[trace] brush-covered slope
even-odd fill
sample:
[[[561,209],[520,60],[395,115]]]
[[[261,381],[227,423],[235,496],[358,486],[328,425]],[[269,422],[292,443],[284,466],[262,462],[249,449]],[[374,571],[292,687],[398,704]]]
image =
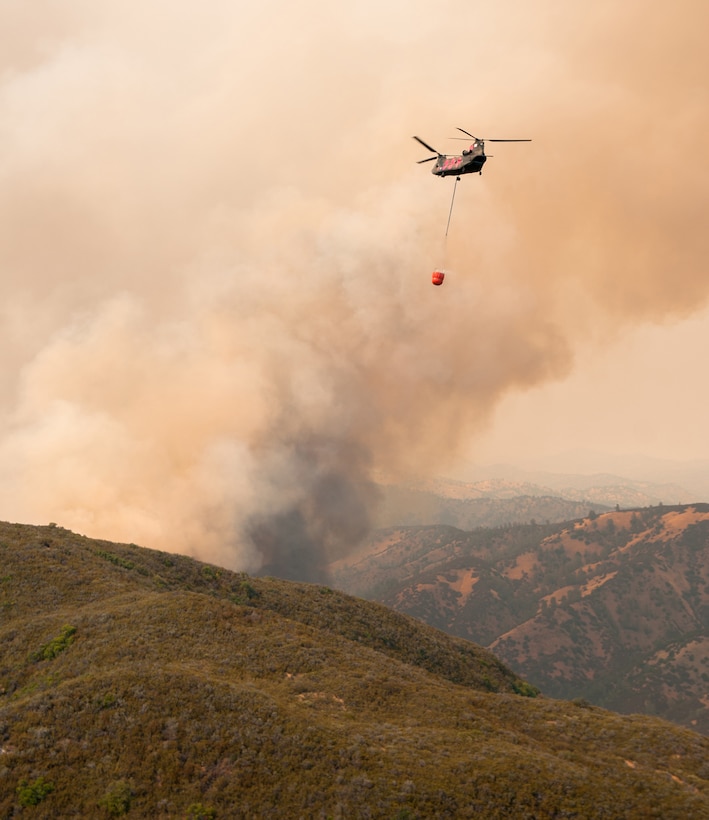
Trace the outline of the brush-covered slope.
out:
[[[605,513],[562,525],[521,526],[465,533],[452,528],[436,527],[389,530],[368,546],[370,551],[336,567],[335,584],[358,594],[377,599],[451,633],[484,644],[547,694],[557,697],[583,697],[607,708],[660,715],[709,735],[709,504],[695,504]]]
[[[581,559],[581,565],[569,575],[568,582],[542,598],[534,614],[492,643],[495,651],[554,695],[564,697],[571,690],[615,710],[654,713],[709,734],[709,504],[606,514],[567,528],[542,544],[543,553],[557,556],[570,564]]]
[[[382,607],[316,586],[245,576],[175,555],[88,539],[55,527],[0,526],[0,816],[67,817],[210,817],[214,818],[359,817],[709,817],[709,742],[700,736],[653,719],[621,717],[587,705],[522,696],[536,693],[487,652]]]

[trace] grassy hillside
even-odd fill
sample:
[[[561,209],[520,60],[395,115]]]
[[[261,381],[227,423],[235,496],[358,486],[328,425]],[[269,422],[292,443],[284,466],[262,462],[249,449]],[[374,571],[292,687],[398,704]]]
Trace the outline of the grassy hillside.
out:
[[[422,625],[388,609],[322,587],[236,574],[180,556],[88,539],[58,528],[3,524],[0,535],[0,816],[65,817],[357,818],[490,817],[709,817],[709,740],[654,719],[621,717],[583,703],[556,702],[540,697],[485,650]]]
[[[553,697],[583,697],[606,708],[659,715],[709,734],[706,694],[709,670],[709,505],[694,504],[604,513],[562,525],[532,525],[466,532],[444,527],[404,528],[380,532],[367,551],[335,567],[335,584],[358,594],[373,597],[451,633],[487,645],[528,680]]]

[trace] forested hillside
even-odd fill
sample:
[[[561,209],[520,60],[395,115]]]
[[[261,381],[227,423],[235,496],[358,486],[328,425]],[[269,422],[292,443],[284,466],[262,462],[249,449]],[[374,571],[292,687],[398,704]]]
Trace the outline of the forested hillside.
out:
[[[465,532],[449,527],[399,528],[377,532],[359,554],[332,567],[336,585],[357,594],[376,599],[453,634],[488,646],[519,673],[553,697],[580,697],[618,711],[657,714],[709,734],[708,690],[709,680],[709,505],[699,504],[608,512],[561,525],[522,525]]]

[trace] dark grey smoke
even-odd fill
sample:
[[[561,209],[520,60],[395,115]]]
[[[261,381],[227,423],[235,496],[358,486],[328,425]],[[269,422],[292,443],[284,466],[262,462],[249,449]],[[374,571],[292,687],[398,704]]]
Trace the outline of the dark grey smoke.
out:
[[[350,442],[324,439],[316,436],[305,436],[291,444],[288,449],[296,466],[296,480],[300,489],[297,500],[289,509],[272,514],[250,516],[245,525],[246,535],[262,558],[260,574],[313,582],[327,582],[329,578],[327,567],[330,562],[350,551],[369,531],[371,514],[378,495],[376,485],[368,478],[367,466]]]

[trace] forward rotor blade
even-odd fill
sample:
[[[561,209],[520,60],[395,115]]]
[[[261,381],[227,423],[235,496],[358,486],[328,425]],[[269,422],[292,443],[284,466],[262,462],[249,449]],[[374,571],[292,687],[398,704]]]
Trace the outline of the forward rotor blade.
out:
[[[420,138],[418,136],[414,136],[413,138],[420,143],[420,144],[433,153],[439,155],[439,152],[435,149],[429,145]]]
[[[458,130],[470,137],[474,140],[477,140],[478,138],[461,128],[457,128],[457,130]]]
[[[531,139],[487,139],[484,141],[491,142],[528,142],[533,140]]]

